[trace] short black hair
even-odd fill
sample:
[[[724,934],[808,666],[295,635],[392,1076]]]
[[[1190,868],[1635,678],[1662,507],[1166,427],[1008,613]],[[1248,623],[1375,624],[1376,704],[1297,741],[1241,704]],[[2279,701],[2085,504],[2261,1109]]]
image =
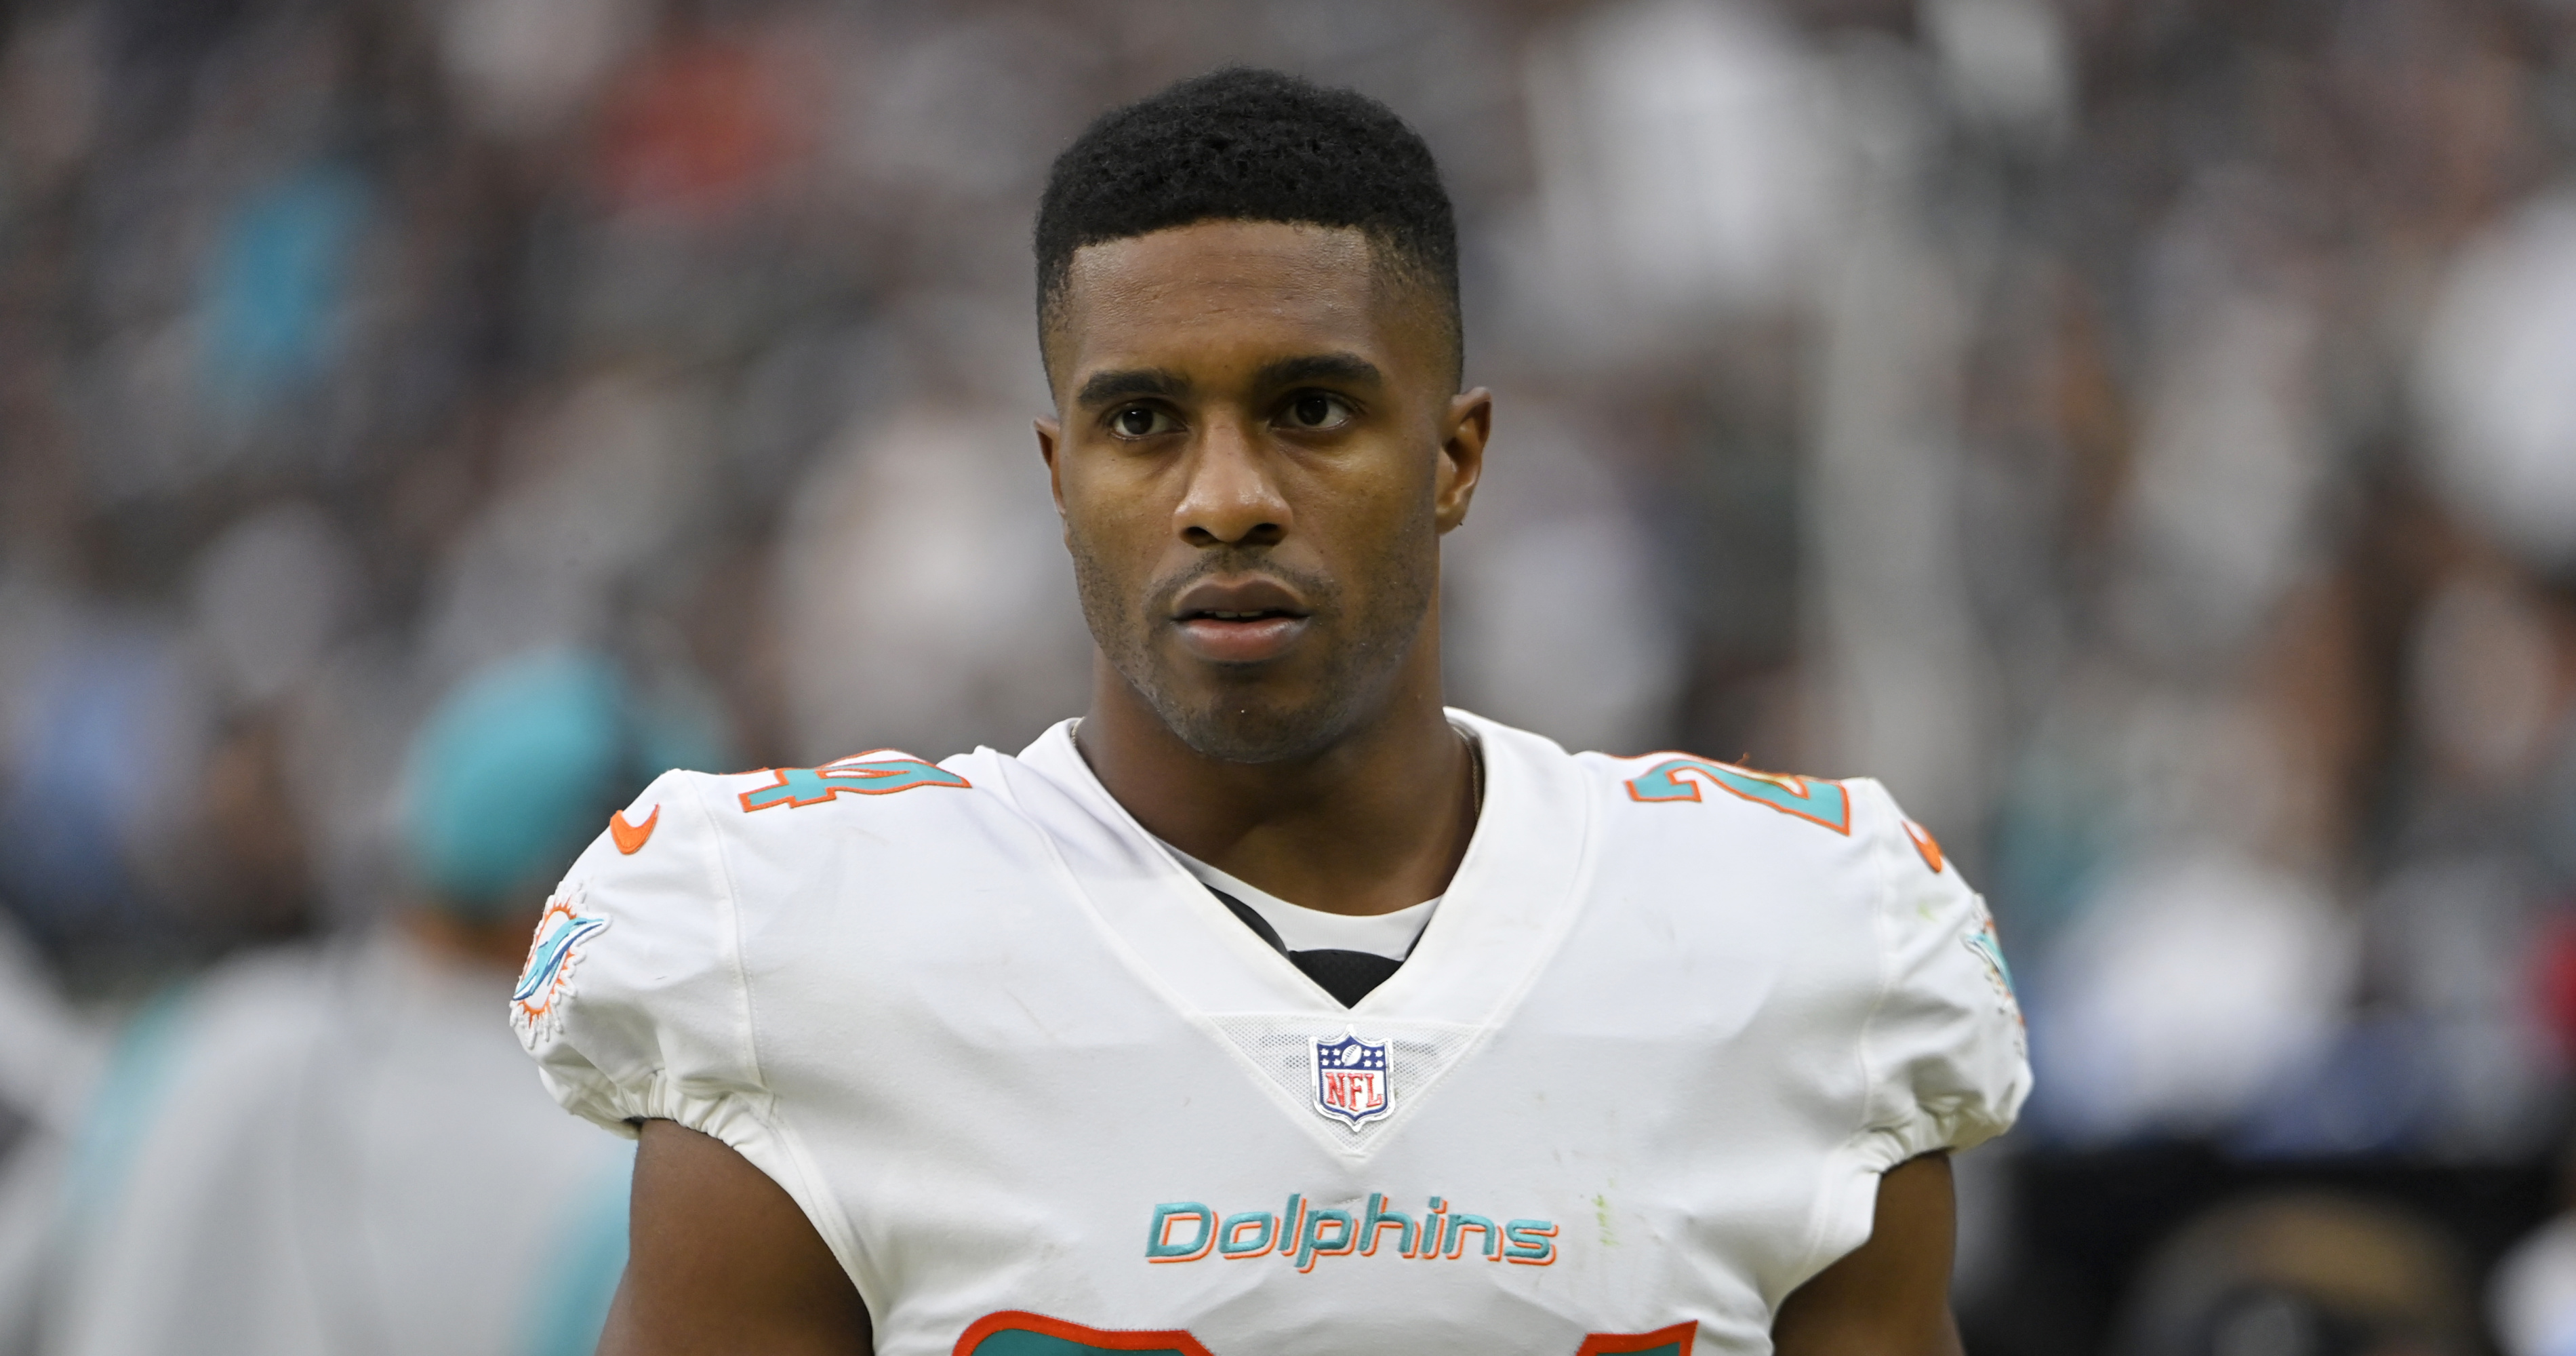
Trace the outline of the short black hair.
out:
[[[1075,252],[1084,246],[1206,221],[1257,221],[1358,229],[1370,239],[1382,266],[1427,289],[1440,305],[1454,360],[1460,352],[1458,265],[1454,211],[1427,143],[1386,105],[1352,90],[1327,88],[1279,71],[1232,66],[1188,80],[1097,118],[1053,163],[1034,226],[1041,329],[1054,321]]]

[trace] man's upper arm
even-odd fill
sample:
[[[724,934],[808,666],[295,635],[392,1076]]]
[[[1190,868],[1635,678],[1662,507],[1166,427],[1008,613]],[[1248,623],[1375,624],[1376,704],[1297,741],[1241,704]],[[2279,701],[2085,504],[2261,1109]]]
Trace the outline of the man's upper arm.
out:
[[[856,1288],[792,1197],[725,1143],[668,1120],[644,1122],[634,1171],[630,1257],[601,1341],[601,1356],[692,1356],[703,1352],[750,1356],[850,1356],[873,1349],[869,1317]]]
[[[1948,1156],[1936,1153],[1915,1158],[1886,1172],[1879,1186],[1871,1235],[1863,1245],[1808,1281],[1783,1302],[1774,1320],[1773,1334],[1776,1356],[1958,1356],[1961,1347],[1949,1307],[1948,1292],[1954,1242],[1954,1198]]]
[[[865,1353],[870,1346],[866,1309],[833,1255],[789,1194],[718,1136],[761,1129],[748,1109],[765,1097],[747,1019],[750,1005],[737,946],[742,929],[724,860],[724,838],[742,818],[709,810],[732,803],[734,780],[671,771],[644,789],[574,864],[549,902],[512,1003],[512,1021],[552,1093],[567,1109],[609,1128],[641,1127],[632,1191],[629,1261],[601,1341],[602,1350],[627,1356],[685,1353]]]

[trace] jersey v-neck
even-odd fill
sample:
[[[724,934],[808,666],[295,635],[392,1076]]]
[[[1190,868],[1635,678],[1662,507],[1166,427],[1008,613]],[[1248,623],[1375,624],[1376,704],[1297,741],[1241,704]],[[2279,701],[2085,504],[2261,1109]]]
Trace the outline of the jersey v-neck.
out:
[[[1301,1014],[1333,1023],[1336,1035],[1353,1018],[1384,1023],[1432,1023],[1462,1029],[1482,1029],[1516,1002],[1525,984],[1560,941],[1579,901],[1591,829],[1590,787],[1572,760],[1553,742],[1452,708],[1449,721],[1474,735],[1483,754],[1486,797],[1469,848],[1432,918],[1400,970],[1359,1004],[1344,1006],[1225,906],[1106,791],[1074,745],[1071,719],[1058,723],[997,768],[1000,789],[1041,829],[1065,868],[1064,878],[1146,978],[1183,1008],[1218,1022]]]
[[[1166,851],[1210,889],[1251,909],[1267,923],[1287,953],[1326,950],[1361,952],[1400,962],[1406,958],[1430,922],[1442,899],[1438,897],[1384,914],[1368,916],[1345,915],[1291,903],[1204,862],[1157,838]]]

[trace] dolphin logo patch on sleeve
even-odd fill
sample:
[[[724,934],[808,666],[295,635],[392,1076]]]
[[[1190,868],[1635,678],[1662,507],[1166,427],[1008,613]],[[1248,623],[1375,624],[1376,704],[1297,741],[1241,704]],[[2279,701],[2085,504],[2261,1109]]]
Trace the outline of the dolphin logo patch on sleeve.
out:
[[[571,991],[571,977],[585,943],[606,929],[612,920],[605,915],[581,912],[585,888],[576,886],[550,899],[538,923],[527,962],[511,996],[511,1016],[524,1041],[532,1044],[542,1036],[551,1035],[559,1020],[559,1001]]]

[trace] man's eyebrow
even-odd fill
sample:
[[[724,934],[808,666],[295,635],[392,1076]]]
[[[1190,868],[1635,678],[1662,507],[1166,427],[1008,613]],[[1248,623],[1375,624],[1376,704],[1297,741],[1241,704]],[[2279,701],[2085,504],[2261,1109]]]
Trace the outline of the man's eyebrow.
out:
[[[1254,385],[1258,388],[1273,389],[1302,383],[1322,381],[1357,386],[1379,386],[1385,381],[1378,367],[1356,354],[1337,352],[1280,359],[1263,365],[1254,375]]]
[[[1075,396],[1075,404],[1087,407],[1100,405],[1118,400],[1143,396],[1177,397],[1187,391],[1190,383],[1179,374],[1161,369],[1105,370],[1094,374],[1082,384]]]

